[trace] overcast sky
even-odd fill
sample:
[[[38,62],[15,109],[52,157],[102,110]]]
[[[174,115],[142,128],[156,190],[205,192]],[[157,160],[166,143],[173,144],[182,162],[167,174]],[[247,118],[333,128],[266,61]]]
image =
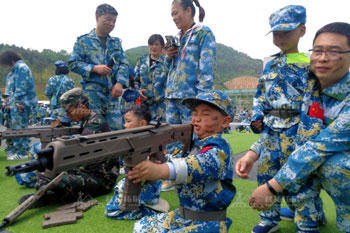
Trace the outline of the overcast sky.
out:
[[[0,4],[0,23],[1,27],[0,43],[20,46],[37,50],[48,49],[56,51],[65,50],[70,53],[77,36],[87,33],[96,26],[95,15],[95,9],[99,4],[108,3],[114,6],[119,14],[115,28],[111,35],[121,38],[124,50],[143,45],[147,45],[147,41],[150,35],[156,33],[163,35],[175,35],[178,31],[170,14],[172,0],[117,0],[111,1],[91,0],[2,0]],[[350,22],[349,0],[199,0],[206,12],[204,24],[210,27],[216,38],[216,42],[229,46],[254,58],[262,59],[279,51],[272,43],[272,34],[265,36],[269,29],[268,19],[271,13],[289,4],[303,5],[307,10],[307,33],[301,40],[299,46],[300,51],[306,51],[311,48],[314,35],[318,29],[328,23],[337,21]],[[198,23],[198,13],[194,18]]]

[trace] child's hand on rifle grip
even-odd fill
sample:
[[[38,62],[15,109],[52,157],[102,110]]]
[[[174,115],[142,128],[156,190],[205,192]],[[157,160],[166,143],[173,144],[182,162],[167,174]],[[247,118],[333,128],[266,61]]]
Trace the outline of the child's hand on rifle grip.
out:
[[[169,170],[168,165],[164,164],[165,163],[161,164],[158,162],[153,162],[151,161],[147,160],[141,162],[134,167],[133,166],[132,170],[127,173],[128,179],[133,181],[133,183],[138,183],[144,180],[149,180],[151,181],[159,179],[167,179],[169,176]]]

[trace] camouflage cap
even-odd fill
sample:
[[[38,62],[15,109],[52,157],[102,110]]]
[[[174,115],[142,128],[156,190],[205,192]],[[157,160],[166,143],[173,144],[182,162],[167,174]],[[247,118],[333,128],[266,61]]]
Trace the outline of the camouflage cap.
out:
[[[59,101],[64,111],[66,111],[73,105],[79,104],[80,103],[84,103],[84,99],[88,98],[84,95],[83,96],[83,92],[81,88],[74,88],[66,92],[61,96]]]
[[[68,67],[66,63],[64,61],[60,60],[58,61],[57,61],[53,64],[57,67]]]
[[[298,27],[301,24],[305,24],[306,22],[306,10],[303,6],[295,5],[289,5],[271,14],[270,18],[269,19],[269,23],[272,29],[268,32],[281,31],[291,31]]]
[[[98,15],[111,14],[115,16],[118,16],[118,13],[115,8],[108,4],[103,4],[99,5],[96,9],[96,14]]]
[[[201,103],[204,103],[222,112],[222,113],[231,117],[231,122],[234,118],[234,117],[236,110],[236,106],[234,102],[224,93],[220,91],[207,91],[209,92],[204,92],[199,94],[194,98],[187,98],[182,101],[182,104],[186,106],[188,108],[192,110]]]

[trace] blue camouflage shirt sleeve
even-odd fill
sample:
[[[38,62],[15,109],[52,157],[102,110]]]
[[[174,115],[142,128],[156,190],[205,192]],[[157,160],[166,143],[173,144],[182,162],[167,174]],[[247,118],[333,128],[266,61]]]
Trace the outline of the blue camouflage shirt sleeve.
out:
[[[287,163],[282,168],[276,175],[275,178],[277,181],[283,188],[296,193],[300,187],[307,179],[323,162],[336,153],[345,151],[349,151],[350,147],[350,96],[349,94],[343,102],[343,107],[338,116],[329,126],[320,131],[320,132],[317,136],[312,138],[304,145],[292,153],[288,159]]]
[[[119,38],[107,36],[106,49],[103,49],[97,36],[93,30],[88,34],[84,35],[78,38],[74,45],[73,51],[70,57],[69,62],[69,66],[70,70],[82,76],[84,81],[90,81],[99,83],[105,86],[111,87],[117,82],[121,84],[125,87],[128,85],[128,67],[129,65],[127,60]],[[112,69],[112,72],[107,81],[102,77],[96,73],[91,72],[95,65],[107,64],[114,57],[116,61]]]
[[[232,180],[233,170],[233,162],[231,154],[231,149],[224,139],[214,138],[210,138],[205,144],[200,147],[200,151],[196,153],[192,153],[188,156],[184,158],[173,158],[171,161],[174,165],[176,173],[176,178],[175,183],[202,183],[219,180],[226,180],[224,179]]]
[[[82,37],[79,37],[75,43],[69,61],[69,68],[74,72],[82,76],[83,77],[89,77],[91,71],[96,64],[90,64],[84,59],[86,55],[85,54],[86,52],[84,48],[84,42]]]
[[[215,70],[216,68],[216,44],[214,34],[210,31],[204,31],[205,33],[202,37],[200,41],[200,51],[199,68],[198,83],[196,86],[198,90],[198,94],[212,89]]]
[[[265,80],[261,78],[260,77],[259,82],[257,87],[257,91],[254,98],[253,103],[253,115],[251,121],[253,121],[262,120],[264,117],[264,108],[266,104],[265,87]],[[270,66],[272,62],[272,60],[265,65],[262,75],[262,76],[270,72]]]

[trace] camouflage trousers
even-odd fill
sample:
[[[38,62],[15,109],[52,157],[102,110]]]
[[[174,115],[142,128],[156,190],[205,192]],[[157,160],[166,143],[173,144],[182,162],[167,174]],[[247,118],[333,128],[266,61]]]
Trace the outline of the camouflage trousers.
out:
[[[14,154],[15,152],[15,148],[13,146],[13,139],[6,139],[6,145],[7,145],[5,150],[6,154]],[[5,118],[5,127],[9,129],[11,129],[12,122],[11,121],[11,117],[10,110],[5,110],[4,116]]]
[[[185,233],[200,232],[221,233],[228,232],[231,225],[232,224],[232,220],[228,218],[222,221],[197,221],[189,219],[182,218],[179,212],[179,209],[177,209],[168,213],[163,213],[151,216],[146,216],[135,222],[133,232],[136,233],[147,233],[151,232],[156,233],[172,232]]]
[[[263,211],[259,214],[262,222],[269,225],[276,224],[280,221],[280,210],[282,198],[283,196],[291,210],[295,212],[295,222],[299,230],[310,232],[317,227],[318,223],[324,218],[323,205],[320,195],[320,184],[307,184],[312,188],[296,193],[292,193],[284,192],[277,195],[274,203],[268,211]],[[288,129],[284,129],[279,132],[269,129],[265,129],[261,136],[260,141],[262,142],[260,155],[258,162],[258,174],[257,176],[258,184],[261,185],[272,179],[286,162],[290,154],[294,151],[295,147],[293,138],[296,134],[297,124]]]
[[[172,124],[190,124],[191,122],[192,115],[192,111],[183,105],[182,104],[182,99],[167,99],[165,100],[166,108],[166,119],[167,123]]]
[[[155,119],[156,116],[162,117],[162,122],[165,122],[166,120],[166,106],[164,101],[155,101],[149,100],[151,101],[147,101],[143,102],[148,108],[151,113],[152,117],[152,119]]]
[[[51,194],[55,196],[57,202],[62,203],[68,203],[76,201],[82,199],[89,199],[92,197],[103,195],[108,193],[112,191],[116,181],[118,177],[119,167],[119,159],[111,159],[109,161],[90,166],[83,169],[75,169],[68,171],[68,174],[63,176],[60,182],[51,190]],[[38,173],[38,178],[37,182],[34,186],[38,189],[52,180],[40,173]]]
[[[320,182],[322,187],[328,194],[332,199],[334,203],[336,209],[336,213],[337,227],[342,231],[346,232],[350,232],[350,184],[349,180],[350,174],[350,152],[348,151],[336,153],[325,161],[317,170],[316,177],[312,177],[311,179],[315,179]],[[304,189],[309,189],[311,188],[306,186]]]
[[[28,128],[29,122],[30,108],[24,108],[23,110],[19,110],[17,107],[13,107],[10,111],[11,117],[11,123],[10,128],[13,129],[19,129]],[[15,138],[12,140],[13,152],[11,153],[15,153],[22,156],[28,154],[30,147],[30,139],[28,138]]]
[[[86,84],[83,89],[83,93],[88,97],[89,101],[89,108],[96,112],[100,114],[104,117],[108,124],[109,128],[113,131],[123,129],[123,123],[121,111],[119,107],[119,102],[118,98],[112,98],[111,94],[107,91],[104,91],[100,88],[96,88],[97,84]]]
[[[125,182],[125,178],[121,179],[115,187],[115,193],[111,200],[107,203],[105,210],[105,215],[110,218],[117,219],[139,219],[145,216],[150,216],[159,213],[159,212],[148,207],[154,205],[158,203],[161,191],[161,183],[162,185],[161,179],[151,183],[146,182],[142,187],[139,199],[139,209],[130,211],[122,211],[120,208],[121,203],[123,198],[123,194]]]

